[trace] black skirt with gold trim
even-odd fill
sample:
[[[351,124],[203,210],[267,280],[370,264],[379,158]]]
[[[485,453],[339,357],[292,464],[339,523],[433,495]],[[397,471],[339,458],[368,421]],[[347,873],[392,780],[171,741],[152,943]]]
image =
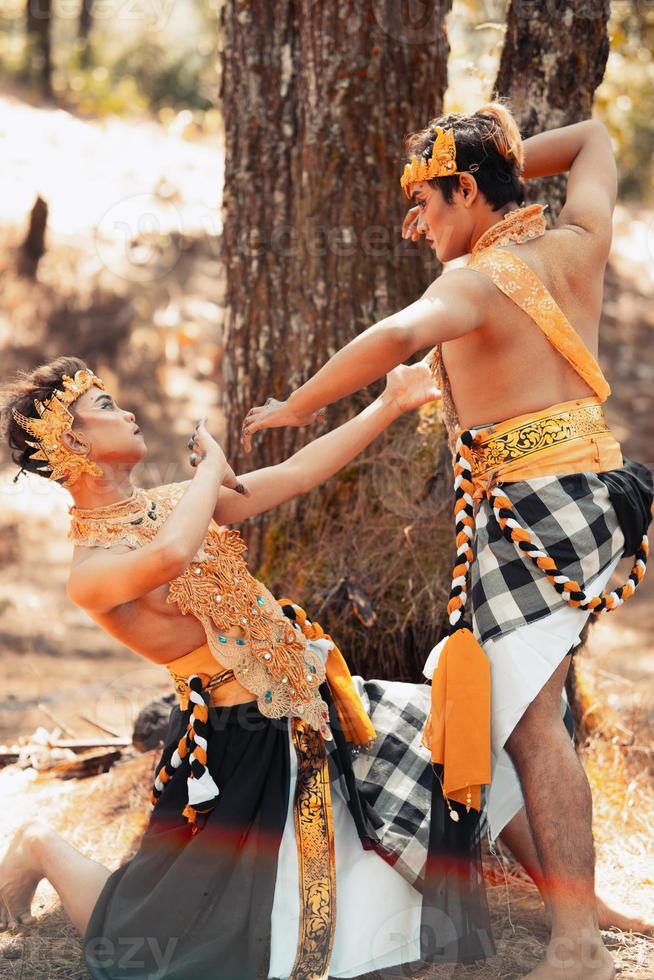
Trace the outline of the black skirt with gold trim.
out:
[[[370,787],[357,777],[351,746],[343,737],[327,681],[320,688],[329,709],[334,742],[329,743],[298,719],[271,719],[260,714],[255,701],[229,707],[208,707],[207,768],[220,790],[217,805],[191,825],[183,814],[188,798],[186,763],[177,768],[154,808],[137,853],[108,877],[93,909],[83,940],[84,958],[91,977],[104,980],[258,980],[269,976],[271,920],[279,851],[289,807],[291,744],[297,753],[297,775],[293,807],[302,911],[292,980],[328,976],[335,927],[337,890],[331,822],[330,781],[337,777],[347,787],[347,805],[363,848],[376,851],[392,866],[398,855],[385,843],[391,830],[371,802]],[[425,874],[419,884],[422,900],[420,951],[423,962],[465,962],[494,954],[479,855],[479,826],[473,811],[452,822],[426,759],[425,763],[432,786],[432,814]],[[171,711],[165,742],[157,770],[170,758],[187,726],[188,716],[176,705]],[[408,815],[400,810],[395,820],[400,822]]]

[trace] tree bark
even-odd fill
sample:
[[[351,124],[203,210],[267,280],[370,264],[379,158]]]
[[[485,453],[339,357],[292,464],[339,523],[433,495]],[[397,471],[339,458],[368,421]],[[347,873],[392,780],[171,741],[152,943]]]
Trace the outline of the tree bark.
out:
[[[249,408],[271,395],[283,398],[304,381],[336,351],[359,332],[415,299],[433,277],[433,259],[401,239],[400,228],[407,204],[400,186],[404,135],[441,111],[449,48],[443,24],[452,0],[429,3],[356,3],[346,0],[279,2],[229,0],[222,9],[223,44],[221,98],[224,109],[226,150],[222,250],[226,270],[224,391],[227,422],[227,452],[232,463],[244,463],[239,441],[241,423]],[[276,429],[257,440],[246,468],[263,466],[286,457],[308,438],[304,429]],[[353,400],[345,400],[329,409],[330,428],[353,412]]]
[[[610,47],[607,29],[611,6],[608,0],[512,0],[508,9],[505,40],[493,94],[509,98],[512,111],[525,139],[541,131],[571,124],[591,117],[594,94],[604,75]],[[527,185],[527,202],[543,201],[548,203],[550,220],[555,220],[564,202],[567,183],[566,174],[529,181]]]

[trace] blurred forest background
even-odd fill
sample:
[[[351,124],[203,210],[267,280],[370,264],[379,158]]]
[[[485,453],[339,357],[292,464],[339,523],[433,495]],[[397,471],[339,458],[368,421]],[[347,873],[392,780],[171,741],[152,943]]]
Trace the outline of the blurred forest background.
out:
[[[355,333],[413,299],[441,269],[431,252],[399,238],[406,203],[399,189],[404,134],[444,111],[473,111],[495,91],[512,98],[523,135],[595,115],[609,127],[620,177],[612,256],[606,272],[600,354],[614,393],[607,415],[627,454],[654,467],[654,126],[654,4],[643,2],[466,0],[419,2],[244,3],[197,0],[0,0],[0,352],[0,381],[65,352],[86,358],[123,407],[134,410],[150,451],[133,476],[144,487],[191,478],[185,441],[201,414],[241,472],[280,459],[325,428],[268,432],[245,458],[237,442],[242,415],[269,395],[284,397]],[[397,424],[324,488],[245,528],[252,570],[278,594],[292,595],[334,636],[355,673],[416,681],[428,650],[439,638],[452,558],[450,470],[438,409],[432,405]],[[138,713],[154,698],[169,693],[168,675],[112,640],[66,598],[68,492],[14,467],[3,445],[0,449],[0,741],[27,743],[39,727],[80,738],[106,733],[131,740]],[[654,665],[651,574],[630,606],[596,625],[577,667],[576,711],[581,749],[594,791],[601,879],[644,908],[653,905]],[[92,856],[118,864],[142,830],[153,752],[125,752],[120,764],[73,787],[48,784],[34,767],[0,769],[0,790],[9,805],[3,833],[28,812],[53,806],[62,833]],[[502,949],[498,972],[469,975],[513,977],[539,953],[538,904],[512,864],[503,861],[493,903]],[[41,977],[36,964],[48,952],[50,976],[81,976],[75,935],[65,928],[51,891],[41,886],[45,920],[21,947],[0,940],[0,977]],[[651,977],[654,967],[647,941],[621,938],[615,945],[624,977]],[[566,190],[564,177],[531,184],[528,199],[547,201],[555,214]],[[326,427],[332,427],[362,404],[362,395],[330,408]],[[506,924],[505,873],[519,896]],[[86,802],[98,812],[82,827],[76,814]],[[299,251],[287,245],[301,231]]]

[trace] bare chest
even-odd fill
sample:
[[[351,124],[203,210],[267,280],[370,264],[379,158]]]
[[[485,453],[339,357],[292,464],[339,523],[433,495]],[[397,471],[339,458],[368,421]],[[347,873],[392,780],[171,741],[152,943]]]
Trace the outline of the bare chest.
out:
[[[105,613],[86,611],[105,631],[139,654],[157,663],[166,663],[202,645],[207,640],[204,628],[197,618],[189,614],[182,614],[176,604],[166,604],[169,585],[163,585],[140,597]]]

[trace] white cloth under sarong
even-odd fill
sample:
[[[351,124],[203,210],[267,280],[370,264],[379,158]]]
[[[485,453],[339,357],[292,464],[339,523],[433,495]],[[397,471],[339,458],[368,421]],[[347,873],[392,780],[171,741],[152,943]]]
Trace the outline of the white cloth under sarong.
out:
[[[568,652],[580,642],[580,635],[591,613],[567,605],[535,621],[528,623],[500,636],[486,640],[482,646],[490,661],[491,675],[491,783],[487,790],[486,799],[489,838],[494,842],[508,823],[525,804],[518,774],[505,748],[506,742],[527,708],[547,682]],[[621,557],[617,555],[585,591],[589,598],[599,595],[607,584]],[[430,680],[438,661],[437,648],[433,648],[422,672]]]
[[[364,850],[340,785],[340,779],[330,781],[334,835],[336,882],[336,926],[329,972],[330,977],[346,978],[419,959],[422,895],[374,850]],[[300,918],[299,880],[293,806],[297,776],[297,759],[289,725],[291,769],[289,805],[280,847],[271,921],[271,951],[268,977],[288,980],[294,963]]]

